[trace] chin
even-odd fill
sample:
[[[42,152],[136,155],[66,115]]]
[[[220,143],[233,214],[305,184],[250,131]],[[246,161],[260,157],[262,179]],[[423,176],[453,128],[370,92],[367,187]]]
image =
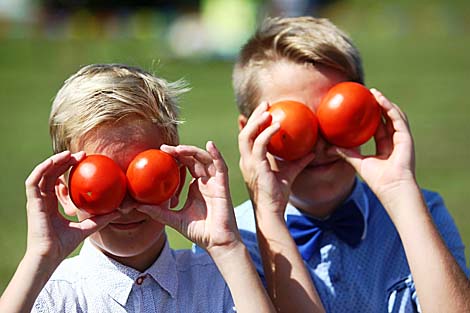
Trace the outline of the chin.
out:
[[[107,255],[116,257],[125,258],[138,256],[151,250],[159,250],[166,237],[162,228],[161,233],[145,234],[137,234],[133,236],[125,237],[127,236],[121,236],[117,239],[113,234],[101,233],[95,233],[90,238],[93,244],[100,250]]]
[[[291,191],[290,202],[298,208],[308,212],[327,208],[329,209],[338,205],[350,194],[354,185],[355,177],[355,170],[345,162],[341,162],[336,165],[334,169],[330,169],[322,175],[315,175],[315,169],[312,170],[308,168],[301,172],[292,185]]]

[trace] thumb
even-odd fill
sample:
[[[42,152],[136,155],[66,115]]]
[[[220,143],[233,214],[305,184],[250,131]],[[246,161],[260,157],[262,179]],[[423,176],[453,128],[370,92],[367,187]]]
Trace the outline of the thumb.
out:
[[[153,219],[161,223],[169,226],[179,231],[180,225],[180,220],[179,215],[180,215],[178,211],[174,211],[157,205],[143,205],[136,209],[149,216]]]
[[[341,148],[336,146],[332,146],[328,151],[328,155],[338,155],[352,166],[356,171],[357,172],[359,172],[361,165],[362,161],[364,158],[359,152],[353,149]]]
[[[80,228],[84,237],[85,238],[97,231],[101,230],[103,228],[116,218],[121,214],[116,211],[107,214],[94,216],[93,216],[78,223],[70,223],[74,226]]]

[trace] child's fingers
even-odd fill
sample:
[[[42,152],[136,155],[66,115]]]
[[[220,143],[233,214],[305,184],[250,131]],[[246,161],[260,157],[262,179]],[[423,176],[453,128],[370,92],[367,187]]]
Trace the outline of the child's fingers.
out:
[[[212,163],[212,158],[209,153],[205,150],[201,148],[193,146],[184,145],[180,145],[176,147],[176,150],[179,156],[181,156],[192,157],[203,164],[208,164]]]
[[[210,167],[210,169],[214,168],[216,172],[222,173],[226,175],[228,171],[228,168],[224,159],[222,155],[216,146],[214,142],[210,141],[208,141],[206,145],[206,148],[213,160],[214,167]],[[210,173],[211,175],[215,175],[217,173]]]
[[[354,149],[347,149],[336,147],[333,147],[329,148],[334,150],[334,151],[354,168],[356,172],[360,173],[361,165],[364,158],[359,152]]]
[[[81,161],[84,157],[86,153],[82,152],[72,154],[65,152],[63,155],[62,153],[55,155],[51,158],[53,162],[52,166],[47,170],[39,184],[39,187],[42,193],[55,193],[55,187],[58,178],[66,172],[70,167],[75,165]]]
[[[211,175],[211,168],[213,165],[213,160],[209,152],[203,149],[197,147],[191,146],[187,146],[181,145],[176,148],[180,160],[182,164],[187,166],[190,172],[193,177],[203,177]]]
[[[259,135],[255,140],[252,153],[254,157],[258,160],[262,160],[266,158],[267,148],[269,142],[272,137],[280,128],[280,124],[278,123],[273,123],[273,124],[269,126],[259,134]]]
[[[208,153],[204,150],[200,148],[192,146],[185,145],[173,146],[163,145],[159,148],[163,151],[173,156],[179,163],[187,168],[190,172],[193,177],[197,177],[204,176],[208,175],[207,170],[207,164],[211,164],[212,159]]]
[[[249,118],[249,120],[252,119],[259,119],[260,116],[264,114],[264,112],[266,112],[269,107],[269,106],[268,102],[264,101],[263,101],[255,108]]]
[[[41,197],[43,193],[54,192],[54,187],[59,176],[63,174],[67,168],[77,161],[71,157],[70,151],[64,151],[49,158],[37,165],[25,181],[26,193],[28,198],[35,197]]]
[[[383,119],[381,119],[378,126],[375,134],[374,135],[376,150],[376,154],[379,155],[388,155],[392,152],[393,148],[393,132],[390,132],[390,131],[387,126],[387,121]]]
[[[252,148],[253,143],[255,139],[266,126],[269,126],[272,118],[270,114],[266,111],[268,107],[266,103],[261,103],[255,110],[248,120],[247,124],[245,126],[240,132],[238,138],[238,142],[241,155],[250,155]]]
[[[101,229],[120,216],[120,212],[115,211],[108,214],[102,215],[93,216],[78,223],[70,222],[71,227],[79,228],[81,231],[83,236],[82,240],[92,234]]]
[[[137,208],[138,211],[143,213],[149,216],[153,219],[161,223],[169,226],[177,230],[181,229],[181,223],[179,217],[179,212],[170,210],[166,208],[162,208],[161,206],[153,205],[142,205]]]
[[[160,146],[160,150],[169,154],[173,156],[176,155],[176,147],[174,146],[172,146],[164,144]]]
[[[406,116],[397,105],[393,103],[389,100],[381,93],[375,89],[371,89],[371,90],[380,106],[384,109],[385,113],[385,118],[389,118],[392,123],[393,129],[396,131],[409,132],[409,128],[407,118]]]

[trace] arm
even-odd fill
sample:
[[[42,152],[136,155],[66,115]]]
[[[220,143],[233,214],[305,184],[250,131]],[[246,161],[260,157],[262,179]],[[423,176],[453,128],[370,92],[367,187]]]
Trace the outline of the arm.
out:
[[[405,252],[415,284],[421,307],[424,312],[465,312],[470,310],[470,283],[442,239],[433,221],[416,181],[414,167],[414,152],[413,141],[406,116],[397,105],[391,102],[376,90],[372,90],[383,111],[385,122],[380,125],[375,136],[376,146],[376,156],[363,156],[353,150],[333,148],[351,164],[375,193],[384,206],[396,227],[404,246]]]
[[[206,250],[213,259],[229,288],[238,312],[273,312],[274,309],[270,300],[266,293],[248,252],[241,240],[236,224],[228,183],[228,169],[220,153],[212,142],[207,142],[207,151],[191,146],[161,146],[162,150],[172,155],[181,163],[188,168],[193,178],[188,190],[188,198],[180,211],[173,211],[156,206],[142,206],[139,210],[176,229],[190,240]]]
[[[65,151],[49,158],[37,166],[26,180],[27,210],[28,229],[27,246],[26,252],[15,273],[0,299],[0,311],[5,313],[14,312],[30,312],[38,295],[60,262],[68,256],[87,236],[101,228],[114,218],[115,214],[110,214],[93,218],[77,223],[66,220],[60,213],[58,209],[58,202],[55,192],[55,186],[58,179],[69,167],[77,163],[84,155],[83,153],[75,154]]]
[[[295,162],[284,162],[267,158],[267,145],[270,139],[279,129],[279,124],[273,124],[258,135],[260,127],[270,122],[270,115],[266,112],[267,104],[263,103],[256,108],[239,135],[240,167],[255,210],[258,243],[263,263],[263,267],[269,294],[279,312],[324,312],[323,306],[307,269],[295,243],[290,234],[284,220],[284,212],[288,201],[291,184],[299,173],[314,157],[313,153]]]

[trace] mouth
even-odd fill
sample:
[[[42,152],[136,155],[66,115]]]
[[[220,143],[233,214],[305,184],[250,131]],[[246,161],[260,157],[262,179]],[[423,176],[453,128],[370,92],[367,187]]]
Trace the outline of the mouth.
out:
[[[109,226],[115,229],[122,230],[130,230],[135,229],[139,227],[144,223],[145,223],[145,220],[140,220],[142,221],[115,221],[109,224]]]
[[[341,159],[333,159],[335,160],[331,160],[317,161],[312,163],[307,166],[308,169],[317,170],[326,170],[332,167],[337,164],[340,160]]]

